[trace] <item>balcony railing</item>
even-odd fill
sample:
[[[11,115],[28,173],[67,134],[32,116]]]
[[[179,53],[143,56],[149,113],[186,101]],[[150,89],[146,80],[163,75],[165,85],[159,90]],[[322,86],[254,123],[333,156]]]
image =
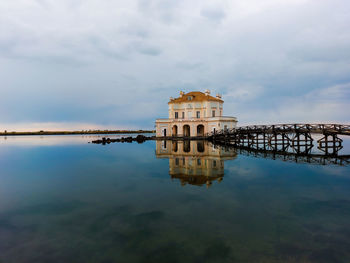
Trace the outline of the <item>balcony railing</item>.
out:
[[[168,119],[164,118],[160,118],[155,121],[159,121],[160,122],[165,121],[163,122],[170,121],[180,121],[178,122],[187,121],[212,121],[210,120],[217,121],[224,120],[226,119],[232,121],[232,120],[237,121],[237,119],[236,117],[228,116],[216,116],[214,117],[204,117],[198,118],[194,117],[190,118],[170,118]]]

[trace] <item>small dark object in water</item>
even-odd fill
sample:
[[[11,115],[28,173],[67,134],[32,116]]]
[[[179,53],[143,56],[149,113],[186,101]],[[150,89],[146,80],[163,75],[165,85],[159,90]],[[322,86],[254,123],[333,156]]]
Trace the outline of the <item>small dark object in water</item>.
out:
[[[130,137],[123,137],[115,139],[107,138],[103,137],[102,139],[92,141],[92,143],[96,144],[100,144],[105,145],[106,143],[108,144],[116,142],[120,142],[125,143],[123,142],[131,143],[134,141],[139,142],[137,143],[142,143],[146,141],[146,140],[150,140],[153,138],[151,137],[147,137],[143,135],[138,135],[138,136],[134,138],[129,136]]]
[[[134,140],[133,139],[132,137],[122,137],[121,140],[121,142],[126,142],[130,143]]]
[[[147,139],[147,137],[143,135],[137,135],[136,140],[138,143],[142,143],[146,141]]]

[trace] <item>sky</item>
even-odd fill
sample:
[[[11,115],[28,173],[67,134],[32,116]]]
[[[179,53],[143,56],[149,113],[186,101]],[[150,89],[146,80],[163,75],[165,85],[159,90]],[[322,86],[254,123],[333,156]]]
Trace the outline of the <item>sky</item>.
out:
[[[0,2],[0,130],[72,130],[105,128],[112,129],[152,129],[156,118],[167,118],[169,97],[178,97],[180,92],[211,90],[212,95],[222,94],[224,102],[224,115],[238,117],[238,125],[282,123],[350,123],[350,1],[344,0],[180,0],[12,0]]]

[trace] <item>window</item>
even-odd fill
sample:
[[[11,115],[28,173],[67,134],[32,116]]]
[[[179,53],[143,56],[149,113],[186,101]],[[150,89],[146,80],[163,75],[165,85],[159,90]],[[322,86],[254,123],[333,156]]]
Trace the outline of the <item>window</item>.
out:
[[[213,110],[212,113],[212,117],[215,117],[215,110]]]
[[[201,159],[197,159],[197,165],[200,166],[201,164]]]
[[[192,100],[193,97],[192,96],[188,96],[187,98],[189,101]]]
[[[192,112],[190,110],[187,115],[190,120],[192,117]]]
[[[200,111],[197,111],[196,113],[196,117],[199,118],[200,118]]]
[[[167,141],[163,141],[162,144],[162,149],[165,150],[166,150],[167,146]]]
[[[185,117],[185,112],[182,112],[182,119],[186,118]]]
[[[178,112],[175,112],[175,119],[178,119]]]

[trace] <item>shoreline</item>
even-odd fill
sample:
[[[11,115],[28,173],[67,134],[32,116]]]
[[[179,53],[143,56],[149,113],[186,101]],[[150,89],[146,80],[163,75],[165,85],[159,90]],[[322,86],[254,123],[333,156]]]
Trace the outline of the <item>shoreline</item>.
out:
[[[151,133],[155,133],[155,130],[95,130],[91,131],[45,131],[25,132],[14,132],[16,131],[10,132],[0,132],[0,136],[22,136],[29,135],[33,136],[48,135],[92,135],[113,134],[136,134]]]

